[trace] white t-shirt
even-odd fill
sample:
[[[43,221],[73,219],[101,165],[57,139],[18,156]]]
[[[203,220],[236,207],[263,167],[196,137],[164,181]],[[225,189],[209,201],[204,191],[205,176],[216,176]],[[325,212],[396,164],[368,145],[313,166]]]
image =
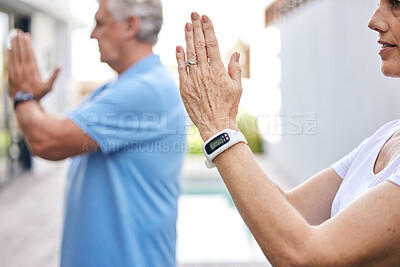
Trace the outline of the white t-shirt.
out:
[[[396,131],[400,130],[400,120],[395,120],[386,124],[378,130],[371,136],[363,141],[359,146],[350,153],[332,165],[332,167],[343,180],[332,204],[331,215],[332,217],[338,213],[370,189],[385,181],[390,181],[400,186],[400,154],[386,166],[383,170],[376,174],[374,174],[374,166],[379,153],[386,142]]]

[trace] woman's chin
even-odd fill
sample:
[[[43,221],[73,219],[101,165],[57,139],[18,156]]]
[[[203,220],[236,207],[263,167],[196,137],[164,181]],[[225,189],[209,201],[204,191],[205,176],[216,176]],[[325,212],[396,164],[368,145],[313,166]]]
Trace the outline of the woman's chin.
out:
[[[394,78],[400,78],[400,66],[397,68],[396,68],[393,66],[386,66],[384,63],[381,68],[381,71],[384,76]]]

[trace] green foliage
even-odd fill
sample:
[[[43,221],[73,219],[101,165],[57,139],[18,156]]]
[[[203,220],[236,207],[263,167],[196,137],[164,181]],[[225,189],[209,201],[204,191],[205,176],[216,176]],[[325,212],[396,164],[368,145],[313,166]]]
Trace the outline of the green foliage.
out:
[[[5,157],[7,154],[7,150],[9,147],[11,143],[11,140],[10,135],[8,130],[0,130],[0,158],[3,157]]]
[[[202,148],[203,142],[203,141],[198,130],[195,126],[196,125],[192,124],[189,129],[187,133],[188,151],[189,154],[203,154]]]
[[[237,117],[237,123],[240,130],[248,141],[248,144],[253,153],[258,154],[264,153],[263,152],[262,139],[260,134],[259,131],[257,119],[256,117],[248,113],[244,112],[239,112],[238,116]]]
[[[257,121],[256,117],[248,113],[244,112],[239,112],[237,119],[237,123],[240,130],[243,133],[247,140],[250,148],[255,154],[263,153],[263,149],[261,135],[259,134],[259,130]],[[201,137],[197,128],[192,124],[187,133],[188,151],[189,154],[203,154],[202,149],[203,141]]]

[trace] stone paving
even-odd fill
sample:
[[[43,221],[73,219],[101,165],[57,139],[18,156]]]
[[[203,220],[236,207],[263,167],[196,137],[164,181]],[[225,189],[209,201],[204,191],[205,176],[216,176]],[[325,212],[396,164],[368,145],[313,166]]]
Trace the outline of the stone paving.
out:
[[[59,162],[53,163],[41,161],[37,161],[34,171],[28,172],[17,179],[0,190],[0,266],[9,267],[53,267],[58,265],[60,234],[62,219],[63,185],[67,167],[66,162]]]
[[[68,167],[68,161],[50,162],[35,158],[33,171],[24,174],[0,190],[0,267],[58,267],[62,217],[63,194],[65,177]],[[189,191],[190,186],[198,189],[202,179],[207,180],[220,191],[226,190],[216,170],[207,170],[203,164],[203,156],[187,158],[183,170],[183,195],[180,200],[180,219],[178,219],[178,239],[177,252],[179,267],[239,267],[250,266],[255,267],[270,266],[267,262],[253,239],[244,225],[236,211],[226,210],[229,204],[214,205],[219,202],[224,203],[220,198],[207,198],[212,207],[220,205],[223,214],[231,214],[229,220],[236,220],[231,226],[238,228],[226,229],[225,240],[214,240],[210,243],[220,244],[217,248],[210,247],[209,250],[199,251],[195,244],[206,248],[207,244],[198,244],[198,240],[201,240],[201,235],[210,234],[211,238],[216,238],[221,235],[221,230],[216,229],[218,224],[209,223],[210,228],[204,227],[205,234],[200,233],[196,242],[190,234],[194,234],[192,227],[193,220],[204,220],[204,224],[210,221],[208,217],[215,216],[222,212],[218,209],[211,213],[208,206],[203,207],[203,211],[194,209],[191,205],[196,205],[195,199]],[[257,157],[259,161],[272,177],[278,177],[278,183],[284,190],[291,186],[289,179],[265,157]],[[243,238],[247,239],[245,248],[239,245],[223,248],[227,243],[239,243]],[[206,193],[206,187],[197,192],[201,195]],[[238,252],[246,250],[246,254],[239,256]],[[213,225],[215,225],[214,231],[219,231],[218,235],[213,234]],[[224,222],[220,222],[219,227],[224,227]],[[192,247],[192,252],[186,249]]]

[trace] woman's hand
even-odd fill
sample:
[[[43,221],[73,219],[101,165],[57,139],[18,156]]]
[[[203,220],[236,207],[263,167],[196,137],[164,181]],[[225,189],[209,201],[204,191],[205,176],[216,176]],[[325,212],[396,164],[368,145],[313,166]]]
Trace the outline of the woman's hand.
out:
[[[235,53],[231,56],[227,72],[221,59],[217,41],[211,20],[206,16],[200,17],[196,12],[191,14],[192,23],[187,23],[185,27],[186,51],[186,58],[183,48],[179,46],[176,48],[180,85],[180,93],[187,111],[193,122],[199,130],[203,140],[207,140],[211,136],[220,131],[227,128],[238,130],[236,119],[240,99],[242,91],[241,80],[241,71],[239,63],[239,53]],[[186,60],[197,64],[195,65],[186,66]]]
[[[9,95],[13,98],[16,92],[21,91],[31,92],[38,101],[49,92],[52,88],[54,81],[58,75],[59,69],[57,68],[47,82],[43,81],[38,70],[37,64],[30,41],[30,35],[21,31],[18,31],[17,35],[11,42],[12,47],[9,51],[9,64],[8,68],[9,76]]]

